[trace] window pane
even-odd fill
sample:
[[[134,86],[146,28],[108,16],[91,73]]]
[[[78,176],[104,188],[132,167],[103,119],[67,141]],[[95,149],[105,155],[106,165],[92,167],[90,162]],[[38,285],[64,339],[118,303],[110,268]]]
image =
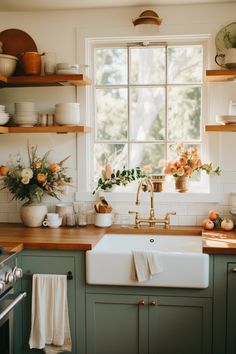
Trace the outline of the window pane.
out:
[[[97,130],[97,139],[104,140],[126,140],[128,132],[128,124],[127,105],[128,107],[127,98],[127,89],[121,88],[116,88],[112,89],[96,89],[96,96],[97,112],[96,116]]]
[[[130,48],[130,82],[133,84],[159,84],[165,82],[165,47],[157,47],[155,48]]]
[[[158,164],[160,160],[164,159],[165,157],[165,153],[164,144],[154,144],[148,143],[144,144],[140,143],[141,144],[133,143],[135,144],[131,144],[131,158],[130,165],[131,167],[135,167],[137,166],[142,167],[148,165],[152,165],[153,169],[153,173],[159,172]]]
[[[105,164],[109,162],[112,166],[112,168],[117,169],[121,168],[124,166],[128,166],[128,151],[127,144],[116,144],[96,143],[94,149],[95,153],[94,154],[94,173],[96,177],[100,176],[101,175],[101,171]]]
[[[127,48],[95,48],[95,80],[96,84],[127,84]]]
[[[133,140],[141,141],[162,140],[164,139],[165,111],[165,88],[155,88],[147,87],[145,88],[132,88],[130,91],[130,116],[131,138]]]
[[[173,87],[168,90],[168,115],[167,120],[168,132],[168,136],[169,140],[200,140],[200,128],[201,106],[201,87]]]
[[[203,55],[203,51],[202,46],[195,45],[197,46],[169,46],[167,51],[168,59],[168,83],[185,83],[202,82],[202,77]]]

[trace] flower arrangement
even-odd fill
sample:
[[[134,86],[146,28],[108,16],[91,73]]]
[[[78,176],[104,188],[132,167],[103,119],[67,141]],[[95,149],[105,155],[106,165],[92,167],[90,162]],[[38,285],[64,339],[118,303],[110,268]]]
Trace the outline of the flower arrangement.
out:
[[[58,163],[50,163],[48,159],[50,151],[45,153],[42,158],[37,156],[37,146],[28,148],[29,166],[25,165],[23,160],[18,153],[16,160],[9,163],[8,170],[3,182],[3,189],[7,187],[13,195],[13,199],[24,201],[26,199],[25,205],[30,203],[35,199],[40,202],[44,194],[46,194],[59,199],[59,196],[63,194],[63,189],[66,184],[71,182],[71,177],[68,177],[66,173],[66,167],[64,167],[64,163],[69,157],[69,156]]]
[[[220,176],[221,171],[219,167],[213,169],[212,163],[205,163],[203,164],[200,158],[198,150],[195,147],[185,148],[182,143],[175,146],[172,145],[171,148],[177,155],[176,161],[171,160],[171,161],[164,163],[165,166],[163,170],[163,174],[170,174],[176,177],[188,176],[191,177],[194,172],[202,170],[206,171],[207,174],[214,173]]]
[[[116,185],[121,186],[125,186],[129,183],[137,179],[143,178],[145,175],[138,166],[134,169],[126,169],[124,166],[123,169],[119,170],[112,169],[112,167],[110,163],[106,164],[102,170],[101,175],[97,182],[97,186],[93,192],[94,195],[98,190],[112,190],[113,186]]]

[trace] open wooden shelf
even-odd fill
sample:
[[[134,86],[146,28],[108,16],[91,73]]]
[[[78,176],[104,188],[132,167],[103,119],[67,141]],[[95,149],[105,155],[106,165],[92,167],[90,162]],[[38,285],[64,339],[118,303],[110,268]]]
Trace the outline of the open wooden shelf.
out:
[[[236,132],[236,124],[229,124],[225,125],[206,125],[205,128],[205,132]]]
[[[91,127],[85,126],[43,126],[23,127],[6,127],[0,126],[0,133],[87,133],[91,132]]]
[[[8,133],[8,129],[10,128],[4,126],[0,126],[0,134],[4,133]]]
[[[211,82],[218,82],[231,81],[235,79],[236,77],[236,69],[231,69],[229,70],[223,69],[221,70],[206,70],[206,81]]]
[[[37,76],[13,76],[6,79],[4,87],[30,87],[51,86],[74,85],[74,86],[83,85],[89,85],[91,84],[91,80],[86,77],[85,75],[81,74],[77,74],[75,75],[59,75]]]

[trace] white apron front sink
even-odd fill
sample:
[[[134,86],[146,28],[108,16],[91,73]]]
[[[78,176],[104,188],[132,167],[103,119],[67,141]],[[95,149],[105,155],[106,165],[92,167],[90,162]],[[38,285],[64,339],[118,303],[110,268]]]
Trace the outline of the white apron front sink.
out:
[[[117,285],[136,286],[169,287],[200,288],[204,288],[208,287],[209,281],[209,256],[202,253],[202,240],[201,236],[154,235],[136,234],[106,234],[91,251],[86,251],[86,280],[88,284]],[[163,271],[155,275],[150,279],[144,282],[140,282],[133,280],[132,274],[133,270],[133,251],[151,251],[157,251],[163,267]]]

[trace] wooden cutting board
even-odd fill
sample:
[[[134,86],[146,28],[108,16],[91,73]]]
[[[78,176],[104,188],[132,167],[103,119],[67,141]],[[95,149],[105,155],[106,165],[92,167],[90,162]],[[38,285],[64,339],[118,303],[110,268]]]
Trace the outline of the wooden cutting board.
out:
[[[30,36],[30,35],[23,31],[19,29],[8,29],[1,32],[0,33],[0,40],[3,44],[3,54],[7,54],[19,57],[20,54],[24,52],[38,52],[37,46],[36,45],[34,41]],[[14,75],[19,75],[23,73],[21,62],[19,61],[17,65],[16,71]]]

